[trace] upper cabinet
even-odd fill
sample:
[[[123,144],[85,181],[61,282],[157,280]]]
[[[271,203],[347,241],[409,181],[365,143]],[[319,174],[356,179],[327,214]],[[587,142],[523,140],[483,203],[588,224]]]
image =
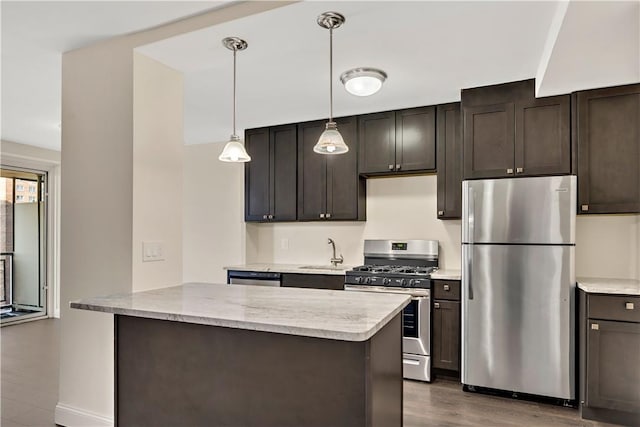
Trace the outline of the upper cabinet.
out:
[[[245,134],[245,143],[247,151],[253,160],[245,164],[245,221],[296,221],[297,213],[296,197],[297,189],[296,171],[297,159],[297,132],[296,125],[285,125],[273,127],[247,130]]]
[[[460,108],[460,103],[452,103],[437,106],[437,215],[439,219],[461,219],[462,158],[462,126]]]
[[[298,124],[298,219],[306,221],[321,220],[364,220],[366,215],[365,200],[366,182],[358,175],[358,154],[357,121],[355,117],[348,117],[335,120],[339,130],[350,150],[346,153],[337,155],[326,155],[315,153],[313,149],[325,127],[326,121],[318,121]]]
[[[577,107],[575,118],[574,134],[578,149],[578,213],[640,213],[640,124],[640,84],[621,86],[577,92],[575,96]]]
[[[360,162],[359,169],[360,173],[366,175],[381,175],[415,173],[435,171],[436,167],[436,107],[424,107],[363,115],[358,117]]]
[[[566,174],[571,173],[570,96],[566,95],[535,99],[534,94],[534,80],[462,90],[464,164],[463,175],[465,179]]]

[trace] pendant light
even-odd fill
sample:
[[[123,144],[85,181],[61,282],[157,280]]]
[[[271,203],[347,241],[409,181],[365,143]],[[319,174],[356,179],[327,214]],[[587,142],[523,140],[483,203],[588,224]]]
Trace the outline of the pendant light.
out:
[[[233,132],[218,159],[225,162],[247,162],[251,160],[251,158],[245,149],[239,137],[236,133],[236,55],[237,51],[245,50],[248,46],[247,42],[237,37],[227,37],[222,40],[222,44],[227,48],[233,51]]]
[[[344,16],[336,12],[326,12],[318,16],[317,21],[318,25],[329,30],[330,36],[330,58],[329,62],[330,74],[330,117],[325,130],[321,135],[318,141],[314,147],[314,152],[322,154],[340,154],[345,153],[349,150],[337,128],[337,124],[333,120],[333,61],[332,57],[333,35],[333,29],[340,27],[345,21]]]

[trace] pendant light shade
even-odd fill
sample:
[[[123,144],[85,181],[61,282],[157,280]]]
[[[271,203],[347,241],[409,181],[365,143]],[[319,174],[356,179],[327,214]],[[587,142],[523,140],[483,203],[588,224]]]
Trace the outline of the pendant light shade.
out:
[[[236,133],[236,51],[245,50],[248,46],[247,42],[237,37],[228,37],[222,40],[223,45],[233,51],[233,132],[219,157],[219,161],[230,162],[247,162],[251,160],[251,158],[247,152],[239,137]]]
[[[322,154],[342,154],[348,152],[349,148],[344,141],[342,136],[337,129],[337,125],[333,120],[332,98],[333,90],[333,62],[332,57],[333,33],[333,29],[340,27],[345,21],[344,16],[336,12],[326,12],[317,17],[317,24],[329,30],[330,34],[329,74],[330,78],[330,117],[325,130],[321,135],[318,141],[314,147],[314,152]]]

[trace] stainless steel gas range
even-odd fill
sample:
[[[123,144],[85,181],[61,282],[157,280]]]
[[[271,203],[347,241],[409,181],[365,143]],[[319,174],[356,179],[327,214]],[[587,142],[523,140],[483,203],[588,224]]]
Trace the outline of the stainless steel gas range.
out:
[[[346,272],[345,291],[358,291],[409,294],[412,298],[410,303],[403,311],[403,378],[425,381],[431,381],[430,336],[431,306],[430,301],[431,273],[438,269],[438,240],[364,240],[364,260],[365,264]]]

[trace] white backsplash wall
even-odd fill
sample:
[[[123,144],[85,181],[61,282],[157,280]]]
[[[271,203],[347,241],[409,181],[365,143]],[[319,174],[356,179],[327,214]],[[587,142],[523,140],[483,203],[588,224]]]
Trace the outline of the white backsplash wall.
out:
[[[640,278],[640,215],[578,215],[576,223],[576,276],[619,278]]]
[[[360,265],[363,261],[363,239],[435,239],[440,241],[440,268],[460,269],[460,241],[461,222],[457,220],[439,221],[436,216],[436,175],[403,177],[368,179],[367,184],[367,222],[329,222],[265,224],[247,224],[247,262],[289,263],[302,264],[328,264],[331,256],[331,246],[326,242],[329,237],[335,240],[337,253],[344,255],[346,265]]]

